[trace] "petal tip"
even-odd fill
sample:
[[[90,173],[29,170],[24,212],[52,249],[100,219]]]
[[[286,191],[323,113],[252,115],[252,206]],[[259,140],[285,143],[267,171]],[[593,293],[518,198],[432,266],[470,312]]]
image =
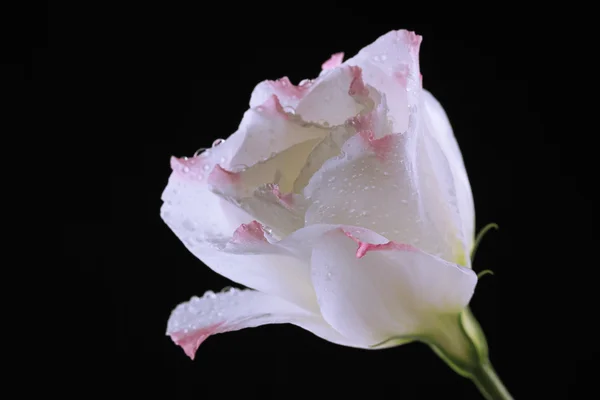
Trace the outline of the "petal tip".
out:
[[[340,52],[333,54],[329,59],[322,64],[322,70],[327,70],[335,68],[342,64],[343,58],[344,58],[344,54],[343,52]]]

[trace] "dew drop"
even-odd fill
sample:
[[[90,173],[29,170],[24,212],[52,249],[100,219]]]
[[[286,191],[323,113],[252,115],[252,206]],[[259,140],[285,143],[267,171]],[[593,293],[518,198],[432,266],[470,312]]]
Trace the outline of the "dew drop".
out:
[[[218,296],[213,292],[214,291],[209,290],[204,293],[203,298],[214,299]]]
[[[216,139],[212,144],[212,146],[213,148],[220,145],[221,144],[226,140],[220,138],[218,139]]]
[[[207,171],[210,169],[210,165],[209,164],[205,164],[203,167],[204,170]]]
[[[207,148],[200,148],[194,153],[194,157],[198,157],[199,156],[204,157],[209,154]]]
[[[286,113],[295,114],[295,110],[294,108],[289,106],[285,106],[284,108],[283,106],[283,109]]]
[[[182,169],[184,173],[188,173],[190,170],[190,168],[186,166]]]

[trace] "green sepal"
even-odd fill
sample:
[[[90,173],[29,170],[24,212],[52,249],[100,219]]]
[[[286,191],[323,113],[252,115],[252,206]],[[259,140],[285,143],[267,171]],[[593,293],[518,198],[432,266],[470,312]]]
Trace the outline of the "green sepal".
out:
[[[477,235],[471,253],[471,261],[473,262],[477,249],[478,248],[481,241],[486,234],[488,232],[492,229],[494,229],[499,230],[499,226],[495,223],[490,223],[480,230],[480,231]]]

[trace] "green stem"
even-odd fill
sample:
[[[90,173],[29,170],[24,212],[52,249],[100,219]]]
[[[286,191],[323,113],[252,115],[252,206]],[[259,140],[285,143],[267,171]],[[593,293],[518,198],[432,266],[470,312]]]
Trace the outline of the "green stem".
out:
[[[513,400],[513,398],[510,394],[497,375],[490,362],[483,362],[474,369],[471,373],[472,374],[471,378],[484,397],[489,400]]]

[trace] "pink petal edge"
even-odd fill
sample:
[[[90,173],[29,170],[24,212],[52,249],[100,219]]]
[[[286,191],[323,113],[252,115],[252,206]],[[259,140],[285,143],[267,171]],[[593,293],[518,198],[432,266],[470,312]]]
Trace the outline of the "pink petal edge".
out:
[[[344,56],[344,52],[339,52],[334,54],[329,58],[329,59],[322,64],[322,70],[327,70],[335,68],[341,65],[343,61]]]
[[[361,258],[365,256],[369,251],[392,250],[407,251],[418,251],[414,246],[407,244],[398,243],[391,241],[381,244],[373,244],[362,241],[352,235],[352,233],[348,231],[341,228],[342,232],[358,244],[358,247],[356,253],[356,258]]]
[[[189,332],[182,331],[173,333],[169,335],[175,344],[179,345],[184,351],[187,356],[192,360],[194,360],[197,350],[202,343],[210,336],[216,333],[219,328],[225,323],[223,321],[210,326]]]

